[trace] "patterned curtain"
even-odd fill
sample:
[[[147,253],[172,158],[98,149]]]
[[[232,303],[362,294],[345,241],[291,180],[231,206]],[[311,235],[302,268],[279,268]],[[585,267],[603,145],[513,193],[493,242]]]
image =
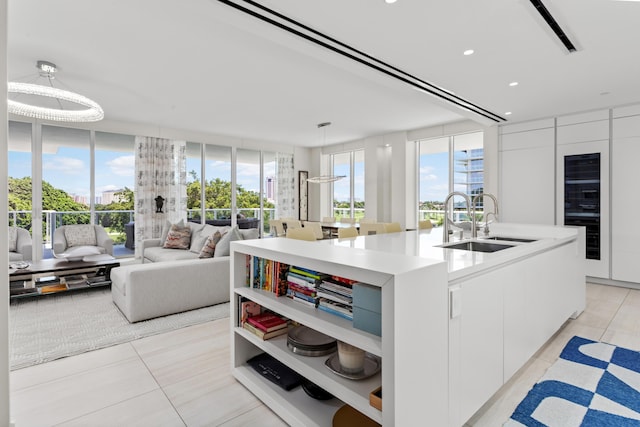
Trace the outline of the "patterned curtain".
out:
[[[294,163],[293,154],[277,153],[276,156],[277,179],[276,218],[297,217],[295,182]]]
[[[136,136],[135,141],[135,168],[136,172],[135,195],[135,258],[142,258],[140,242],[145,239],[156,238],[160,237],[164,225],[167,220],[173,223],[187,219],[186,170],[186,142],[159,138]],[[163,198],[162,212],[158,212],[157,197]]]

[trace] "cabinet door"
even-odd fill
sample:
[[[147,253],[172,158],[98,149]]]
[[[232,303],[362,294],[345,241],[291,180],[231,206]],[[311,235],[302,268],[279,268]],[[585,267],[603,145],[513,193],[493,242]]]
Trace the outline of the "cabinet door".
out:
[[[555,171],[554,154],[554,129],[538,129],[525,132],[503,135],[501,140],[500,163],[500,221],[505,222],[539,224],[553,225],[555,220],[554,205],[554,175]]]
[[[612,279],[640,283],[640,228],[634,218],[640,210],[640,197],[635,187],[640,179],[640,171],[637,166],[640,158],[640,116],[633,116],[614,120],[613,129],[612,162],[612,258]]]
[[[459,304],[459,315],[454,315],[450,322],[450,349],[451,397],[450,404],[452,425],[462,425],[503,385],[503,303],[502,288],[504,272],[499,270],[462,283],[457,291],[459,300],[452,305]]]

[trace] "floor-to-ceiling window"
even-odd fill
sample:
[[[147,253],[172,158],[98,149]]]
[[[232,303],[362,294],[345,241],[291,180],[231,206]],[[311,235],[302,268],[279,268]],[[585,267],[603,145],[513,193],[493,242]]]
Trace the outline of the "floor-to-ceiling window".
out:
[[[484,187],[483,154],[483,132],[478,132],[423,140],[418,142],[419,156],[419,193],[418,220],[430,219],[435,225],[442,225],[444,216],[444,201],[449,193],[455,191],[463,193],[471,197],[482,192]],[[461,221],[470,220],[466,213],[466,205],[463,198],[456,196],[452,200],[453,215],[454,221]],[[477,203],[477,211],[482,212],[482,200]]]
[[[31,174],[32,155],[31,148],[31,133],[32,125],[28,123],[10,121],[8,128],[8,175],[9,197],[8,201],[9,211],[9,225],[13,225],[31,230],[31,224],[32,204],[31,197],[32,193]]]
[[[364,194],[365,190],[364,167],[364,150],[358,150],[349,152],[339,153],[331,155],[331,163],[332,175],[344,177],[332,183],[333,206],[333,210],[332,214],[338,219],[344,217],[350,217],[358,219],[364,216],[365,203]]]
[[[135,161],[134,157],[135,139],[134,135],[128,135],[95,131],[94,189],[94,223],[102,225],[108,232],[113,240],[115,248],[123,245],[129,250],[134,250],[133,233],[135,192]]]

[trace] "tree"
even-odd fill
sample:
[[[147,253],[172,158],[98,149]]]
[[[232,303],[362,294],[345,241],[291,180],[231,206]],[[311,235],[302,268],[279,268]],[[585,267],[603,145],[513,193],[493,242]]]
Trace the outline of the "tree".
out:
[[[63,190],[57,189],[47,182],[42,180],[42,204],[43,210],[51,210],[59,212],[88,211],[89,207],[87,205],[74,201],[72,197]],[[8,202],[9,210],[24,211],[32,211],[31,197],[32,193],[32,181],[30,177],[18,178],[8,178],[8,187],[9,193]],[[89,222],[89,213],[77,214],[68,214],[62,213],[55,216],[56,225],[69,224],[80,224]],[[30,229],[32,221],[31,213],[21,216],[18,220],[16,225],[25,228]]]

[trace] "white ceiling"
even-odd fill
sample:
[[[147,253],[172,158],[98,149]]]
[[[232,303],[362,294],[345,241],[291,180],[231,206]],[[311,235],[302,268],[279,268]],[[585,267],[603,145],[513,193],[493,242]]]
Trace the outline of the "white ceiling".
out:
[[[9,0],[9,32],[8,67],[10,81],[30,81],[36,77],[35,61],[47,59],[60,67],[55,85],[87,95],[102,105],[106,119],[305,146],[316,146],[472,118],[487,126],[496,122],[458,108],[371,69],[229,7],[218,0],[143,0],[127,1],[63,0]],[[455,94],[513,122],[640,102],[640,59],[637,44],[640,39],[640,2],[605,0],[545,0],[545,4],[579,50],[570,55],[541,20],[528,0],[400,0],[390,6],[382,0],[260,0],[261,4]],[[324,135],[316,124],[327,121],[333,122]],[[476,50],[470,57],[461,54],[466,49]],[[519,86],[509,87],[511,81],[519,81]],[[243,0],[232,1],[248,7]]]

